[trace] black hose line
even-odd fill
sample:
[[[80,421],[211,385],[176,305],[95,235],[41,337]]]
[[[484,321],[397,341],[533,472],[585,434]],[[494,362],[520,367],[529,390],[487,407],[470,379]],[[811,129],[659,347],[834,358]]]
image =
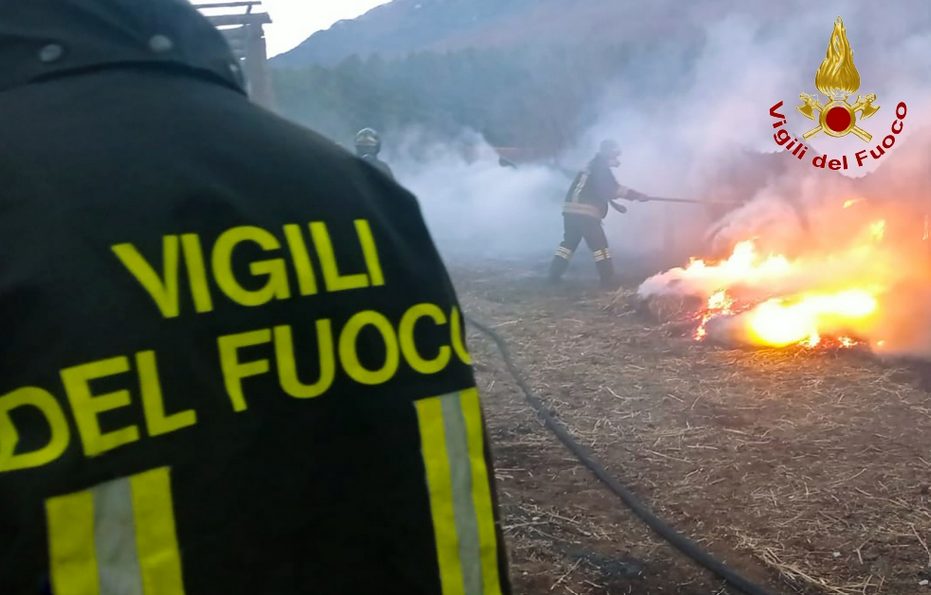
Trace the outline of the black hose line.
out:
[[[694,561],[725,581],[730,586],[747,595],[769,595],[768,591],[744,577],[713,556],[693,541],[679,532],[666,522],[658,517],[628,489],[609,473],[592,455],[589,451],[574,439],[564,424],[559,421],[551,414],[542,400],[527,383],[522,372],[513,359],[507,343],[494,329],[466,315],[467,322],[493,340],[500,352],[508,370],[524,394],[527,401],[543,420],[545,424],[576,457],[601,481],[616,495],[621,499],[628,508],[658,535]]]

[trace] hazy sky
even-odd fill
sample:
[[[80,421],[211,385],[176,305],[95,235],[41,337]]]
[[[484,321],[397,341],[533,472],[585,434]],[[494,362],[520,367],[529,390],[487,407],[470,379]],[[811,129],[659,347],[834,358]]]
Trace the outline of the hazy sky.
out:
[[[264,0],[264,4],[275,22],[266,28],[270,56],[275,55],[295,47],[316,31],[328,28],[338,20],[354,18],[374,7],[388,2],[390,0]]]

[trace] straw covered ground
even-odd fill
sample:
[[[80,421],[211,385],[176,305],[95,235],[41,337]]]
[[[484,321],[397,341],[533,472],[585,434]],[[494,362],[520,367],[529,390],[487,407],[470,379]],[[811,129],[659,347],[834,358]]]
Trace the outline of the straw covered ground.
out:
[[[659,514],[733,566],[776,593],[883,594],[931,593],[931,395],[923,388],[921,367],[901,362],[883,362],[859,350],[754,350],[694,342],[678,323],[664,323],[643,310],[631,287],[616,294],[597,293],[586,278],[557,289],[545,286],[536,272],[514,265],[453,266],[453,276],[466,312],[496,328],[509,342],[531,385],[579,440]],[[544,429],[505,370],[492,343],[473,331],[470,335],[496,459],[498,484],[516,594],[726,593],[719,582],[653,536]]]

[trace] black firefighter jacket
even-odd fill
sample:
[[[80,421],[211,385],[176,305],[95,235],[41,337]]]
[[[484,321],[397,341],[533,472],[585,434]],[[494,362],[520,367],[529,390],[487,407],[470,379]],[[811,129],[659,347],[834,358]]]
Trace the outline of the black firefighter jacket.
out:
[[[219,35],[182,0],[0,0],[0,387],[0,591],[3,595],[358,594],[488,594],[507,592],[481,415],[463,335],[462,315],[413,197],[365,164],[329,143],[250,104],[241,91],[238,67]]]
[[[606,217],[610,201],[618,198],[618,193],[624,188],[618,184],[609,164],[603,156],[597,155],[582,172],[577,175],[566,196],[563,212],[567,215],[574,215],[602,219]]]

